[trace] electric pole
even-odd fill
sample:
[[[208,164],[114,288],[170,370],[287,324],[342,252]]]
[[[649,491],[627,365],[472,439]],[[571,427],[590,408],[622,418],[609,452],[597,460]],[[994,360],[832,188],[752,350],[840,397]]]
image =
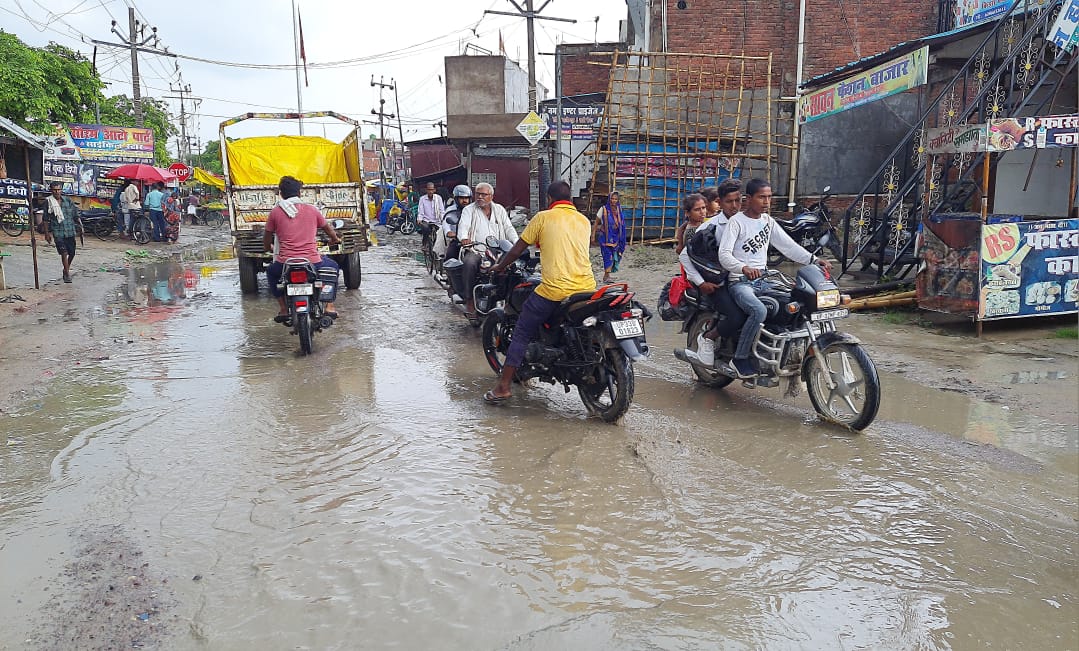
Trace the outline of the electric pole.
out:
[[[525,0],[524,8],[515,0],[508,0],[517,9],[517,13],[487,10],[484,13],[522,17],[527,20],[529,107],[529,111],[538,112],[538,91],[536,85],[536,68],[534,34],[534,21],[537,19],[576,23],[575,19],[540,16],[540,12],[552,1],[546,0],[538,10],[534,10],[533,0]],[[530,209],[532,214],[538,212],[540,203],[539,174],[539,158],[537,145],[530,143],[529,154]]]
[[[170,81],[170,91],[178,93],[180,95],[164,96],[169,99],[180,99],[180,115],[181,143],[183,143],[180,153],[180,161],[189,164],[191,159],[190,142],[187,133],[187,123],[186,102],[191,101],[194,103],[201,102],[201,98],[189,97],[191,90],[190,84],[179,83],[175,88]]]
[[[447,125],[443,120],[440,120],[430,126],[434,127],[438,127],[440,130],[440,137],[445,138],[445,129]]]
[[[141,93],[138,68],[138,58],[137,53],[140,51],[163,56],[177,56],[168,52],[167,48],[158,49],[157,27],[151,27],[151,34],[145,37],[145,30],[146,26],[135,19],[135,11],[133,7],[128,7],[128,34],[123,34],[118,28],[116,19],[111,22],[111,32],[118,36],[125,43],[119,44],[90,39],[93,44],[130,49],[130,53],[132,72],[132,96],[135,118],[137,127],[144,127],[144,122],[141,101]],[[152,41],[152,47],[143,47]]]
[[[385,146],[385,118],[393,119],[397,116],[393,113],[384,113],[385,100],[383,97],[383,90],[386,88],[394,88],[393,84],[384,84],[382,76],[377,84],[372,74],[371,83],[372,87],[379,86],[379,110],[372,109],[371,113],[378,116],[380,131],[380,145],[384,150]],[[386,184],[385,175],[385,162],[380,167],[380,180],[383,186]],[[394,151],[394,168],[396,177],[396,156]]]

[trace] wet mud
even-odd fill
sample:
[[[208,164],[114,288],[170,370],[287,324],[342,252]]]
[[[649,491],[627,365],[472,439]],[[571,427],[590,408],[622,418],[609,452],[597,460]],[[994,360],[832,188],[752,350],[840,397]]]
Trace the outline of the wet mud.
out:
[[[351,648],[534,649],[567,648],[1063,648],[1077,638],[1077,440],[1072,412],[1020,408],[1016,401],[1057,382],[1075,389],[1074,357],[1039,352],[1010,339],[1023,366],[976,360],[979,343],[945,333],[938,351],[919,358],[903,352],[924,336],[858,316],[849,321],[883,369],[884,400],[878,421],[860,435],[819,422],[805,399],[733,385],[720,391],[698,386],[669,350],[685,342],[675,323],[648,323],[652,357],[638,365],[635,404],[618,426],[590,419],[576,394],[546,385],[521,389],[506,407],[489,407],[480,398],[495,379],[480,352],[479,338],[426,275],[403,238],[383,237],[384,245],[365,254],[362,289],[340,293],[337,324],[315,337],[315,355],[301,358],[296,338],[270,320],[276,307],[267,296],[241,297],[234,261],[181,260],[133,274],[102,305],[73,312],[104,352],[60,370],[41,395],[12,405],[0,422],[0,564],[8,590],[0,596],[0,648]],[[657,257],[655,264],[629,265],[623,276],[651,302],[671,266]],[[993,368],[991,383],[974,373],[958,392],[939,386],[977,368]],[[883,347],[875,339],[889,328],[902,334]]]

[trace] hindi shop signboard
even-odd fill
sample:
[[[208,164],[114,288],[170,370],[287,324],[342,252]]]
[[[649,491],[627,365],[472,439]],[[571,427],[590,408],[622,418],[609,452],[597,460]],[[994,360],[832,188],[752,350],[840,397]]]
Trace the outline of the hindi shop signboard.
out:
[[[953,9],[955,13],[954,28],[959,28],[998,18],[1006,12],[1015,0],[956,0]]]
[[[151,128],[117,127],[101,125],[69,124],[57,128],[57,132],[48,139],[44,154],[45,159],[117,165],[131,163],[143,163],[152,165],[154,161],[154,136]]]
[[[1079,299],[1079,220],[1044,221],[983,225],[981,241],[981,296],[978,319],[985,320],[1076,312]]]
[[[802,96],[799,101],[799,121],[804,124],[923,85],[927,82],[929,46],[924,47],[811,93]]]
[[[563,140],[596,140],[596,135],[603,112],[603,105],[581,105],[579,106],[563,106],[561,110],[561,136]],[[550,134],[552,138],[556,137],[559,123],[557,111],[552,109],[546,116]]]
[[[1079,114],[1072,115],[1012,118],[990,120],[988,124],[988,152],[1000,152],[1022,149],[1072,147],[1079,145]]]
[[[975,124],[973,125],[957,125],[949,127],[931,128],[927,129],[925,151],[929,154],[976,153],[986,151],[986,124]]]
[[[1066,0],[1050,32],[1049,40],[1059,48],[1070,52],[1079,42],[1079,0]]]

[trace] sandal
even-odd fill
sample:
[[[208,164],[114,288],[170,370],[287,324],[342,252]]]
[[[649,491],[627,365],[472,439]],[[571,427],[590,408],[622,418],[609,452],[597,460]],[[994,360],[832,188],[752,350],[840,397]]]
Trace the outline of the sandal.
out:
[[[329,317],[335,321],[338,317],[338,313],[329,311],[327,311],[323,312],[324,315]]]
[[[291,321],[291,316],[287,314],[285,315],[276,315],[273,319],[275,323],[290,325]]]
[[[498,396],[494,394],[492,390],[488,390],[483,396],[483,400],[488,404],[493,405],[499,405],[504,403],[508,401],[512,396]]]

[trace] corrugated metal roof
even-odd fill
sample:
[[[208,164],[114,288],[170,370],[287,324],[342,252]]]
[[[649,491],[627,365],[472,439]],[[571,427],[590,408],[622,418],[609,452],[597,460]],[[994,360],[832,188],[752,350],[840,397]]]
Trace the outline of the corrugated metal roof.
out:
[[[3,116],[0,116],[0,127],[14,135],[25,143],[39,149],[44,149],[46,144],[43,137],[32,134],[23,128]]]
[[[967,26],[900,43],[881,53],[861,58],[805,81],[799,88],[803,91],[812,90],[839,80],[853,73],[868,69],[890,59],[898,57],[928,45],[932,48],[936,46],[940,46],[988,31],[996,25],[996,21],[992,20]]]

